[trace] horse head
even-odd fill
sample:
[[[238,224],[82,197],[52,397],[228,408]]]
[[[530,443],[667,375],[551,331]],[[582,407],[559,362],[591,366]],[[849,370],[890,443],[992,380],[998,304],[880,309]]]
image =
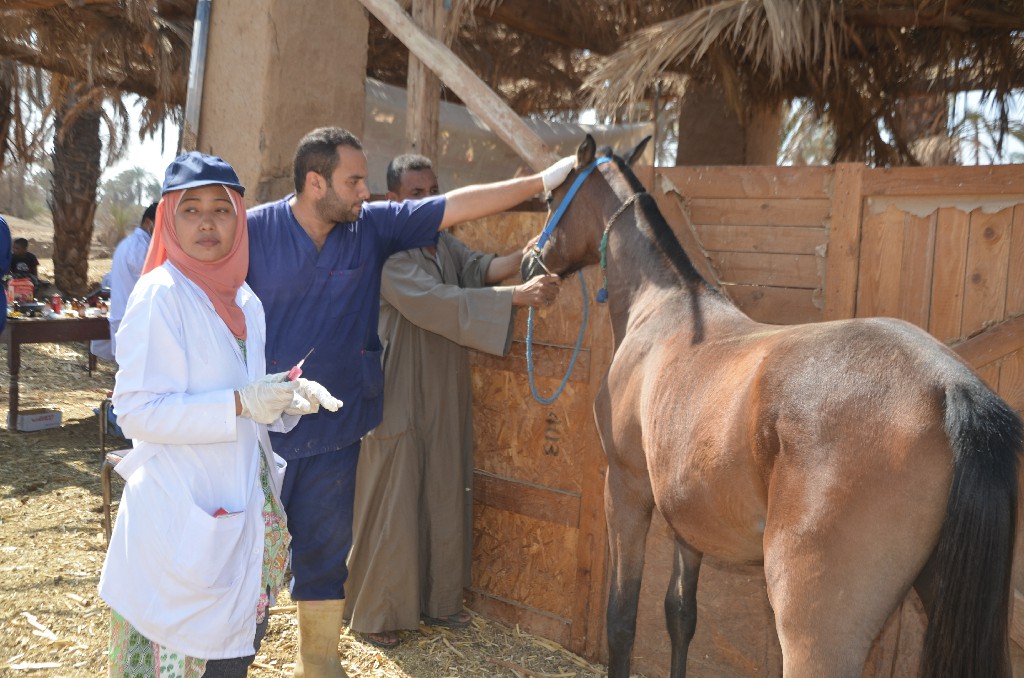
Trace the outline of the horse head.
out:
[[[634,192],[633,184],[640,184],[628,168],[642,153],[651,137],[644,138],[624,159],[612,154],[610,149],[599,155],[594,138],[588,134],[577,150],[574,169],[563,183],[548,198],[548,216],[544,230],[533,252],[524,257],[521,267],[522,278],[528,280],[547,271],[565,277],[586,266],[600,261],[601,242],[607,219],[623,202],[622,194]]]

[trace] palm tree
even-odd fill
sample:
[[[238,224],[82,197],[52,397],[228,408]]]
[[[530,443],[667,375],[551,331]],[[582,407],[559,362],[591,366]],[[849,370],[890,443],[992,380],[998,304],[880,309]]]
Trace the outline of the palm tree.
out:
[[[0,6],[0,56],[19,62],[15,68],[0,67],[0,108],[5,96],[22,102],[22,108],[14,108],[14,122],[5,124],[5,115],[0,111],[0,149],[7,148],[7,158],[16,157],[26,170],[41,159],[32,144],[53,142],[52,194],[48,202],[53,213],[55,282],[61,290],[74,295],[87,291],[88,256],[96,207],[97,185],[103,165],[109,166],[123,154],[131,125],[122,98],[125,91],[146,97],[140,135],[153,133],[167,115],[178,118],[185,95],[192,18],[185,3],[155,3],[151,0],[125,0],[97,3],[69,3],[46,0],[22,0]],[[104,158],[100,127],[106,126],[108,143]]]
[[[101,122],[106,126],[108,139],[105,163],[107,167],[123,155],[130,130],[128,115],[119,93],[87,85],[62,76],[52,76],[50,98],[54,118],[53,183],[49,204],[54,222],[54,273],[56,286],[66,293],[78,296],[88,292],[88,261],[94,221],[98,185],[103,166],[103,142],[100,136]]]
[[[119,173],[114,177],[104,182],[102,188],[103,199],[129,206],[135,206],[146,205],[159,197],[160,189],[160,182],[144,168],[138,166],[134,166]]]
[[[947,99],[929,104],[930,112],[915,111],[909,106],[904,108],[905,115],[922,121],[917,137],[925,142],[931,140],[931,149],[928,143],[914,144],[915,150],[940,151],[942,163],[970,164],[1024,163],[1024,124],[1018,116],[1004,121],[999,116],[999,108],[987,105],[985,101],[971,101],[978,97],[951,96]],[[783,128],[783,140],[779,155],[779,165],[818,165],[831,163],[835,152],[835,132],[828,116],[809,100],[799,99],[791,103]],[[1024,109],[1024,91],[1020,91],[1009,97],[1007,110],[1016,111]],[[953,105],[958,98],[964,98],[965,104]],[[925,157],[918,156],[916,160],[927,165]]]
[[[41,69],[22,65],[10,60],[0,60],[0,173],[3,177],[6,188],[4,206],[8,213],[21,218],[29,218],[31,208],[26,198],[28,190],[27,181],[32,169],[43,163],[46,153],[45,146],[52,133],[52,116],[47,109],[46,98],[49,86],[49,75]]]
[[[159,199],[161,184],[159,180],[143,168],[137,166],[125,170],[108,180],[104,181],[100,189],[101,197],[97,212],[95,232],[97,241],[106,246],[113,247],[129,232],[134,228],[145,205]]]
[[[97,186],[101,172],[102,143],[100,136],[101,102],[84,96],[78,83],[68,82],[55,114],[55,129],[53,159],[53,190],[50,203],[54,227],[54,246],[53,257],[56,286],[65,293],[77,296],[87,293],[88,258],[95,211]]]

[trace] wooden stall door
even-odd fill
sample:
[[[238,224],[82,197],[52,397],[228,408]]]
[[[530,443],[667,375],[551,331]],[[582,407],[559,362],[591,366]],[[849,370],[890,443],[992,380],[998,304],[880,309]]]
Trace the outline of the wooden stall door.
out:
[[[516,311],[513,345],[509,356],[500,358],[476,352],[472,354],[474,398],[475,455],[474,506],[474,551],[470,604],[475,610],[554,641],[592,659],[600,656],[603,630],[606,535],[603,508],[604,459],[594,423],[592,403],[609,362],[612,344],[606,309],[594,303],[594,293],[600,285],[600,273],[593,268],[585,273],[588,292],[587,325],[575,365],[560,397],[551,404],[541,404],[532,397],[527,372],[525,349],[527,310]],[[546,397],[554,393],[569,366],[585,312],[578,276],[564,280],[558,302],[536,314],[533,352],[536,388]],[[543,228],[545,213],[505,214],[459,228],[455,235],[475,249],[503,254],[519,249]]]

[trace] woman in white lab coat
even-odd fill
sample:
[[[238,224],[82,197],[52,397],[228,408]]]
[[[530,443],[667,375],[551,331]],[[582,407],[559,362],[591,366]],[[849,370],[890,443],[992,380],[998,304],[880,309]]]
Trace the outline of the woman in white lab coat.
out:
[[[116,338],[118,370],[113,399],[118,422],[135,447],[115,469],[127,480],[100,581],[100,594],[112,609],[110,676],[244,676],[265,630],[267,610],[283,583],[289,541],[279,491],[284,462],[271,451],[266,424],[284,425],[322,405],[334,410],[341,404],[314,382],[284,380],[284,375],[265,375],[265,321],[261,303],[244,281],[248,265],[248,241],[242,188],[232,167],[219,158],[194,152],[179,157],[168,168],[145,272],[133,291]]]

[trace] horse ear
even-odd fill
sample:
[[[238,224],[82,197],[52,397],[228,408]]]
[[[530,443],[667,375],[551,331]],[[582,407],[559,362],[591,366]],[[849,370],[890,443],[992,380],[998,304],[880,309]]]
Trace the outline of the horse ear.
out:
[[[596,149],[596,143],[591,135],[587,134],[584,140],[578,148],[576,158],[576,166],[577,168],[586,166],[594,160]]]
[[[638,145],[627,155],[627,165],[632,166],[637,159],[641,156],[652,136],[648,135],[638,143]]]

